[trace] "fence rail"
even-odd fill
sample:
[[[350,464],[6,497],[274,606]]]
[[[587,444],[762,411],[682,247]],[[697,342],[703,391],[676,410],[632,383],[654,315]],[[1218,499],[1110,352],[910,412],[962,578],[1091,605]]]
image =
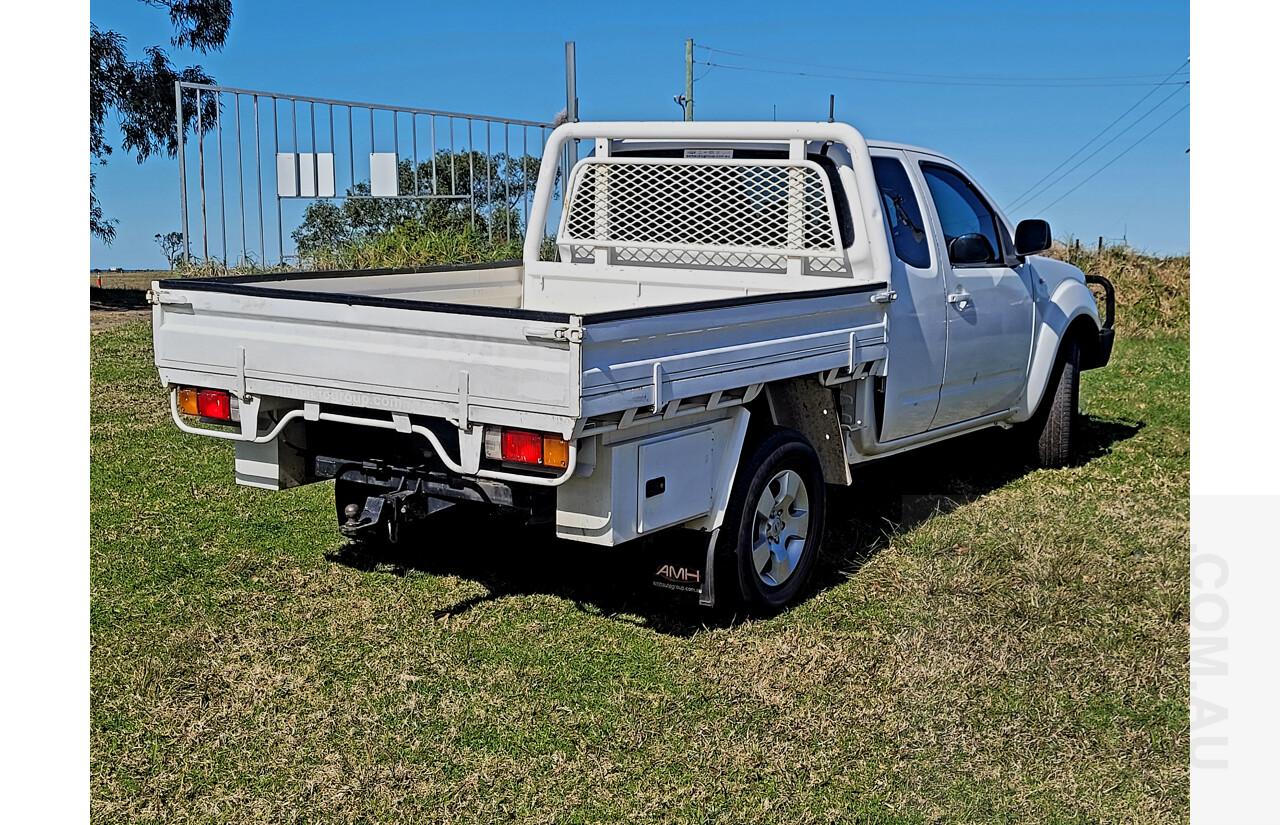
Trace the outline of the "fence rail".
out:
[[[533,185],[552,123],[469,113],[296,95],[253,89],[175,82],[177,144],[184,260],[198,257],[231,266],[252,263],[266,266],[299,262],[299,247],[294,235],[308,218],[311,205],[332,201],[344,216],[386,225],[429,211],[468,223],[472,229],[510,238],[525,234]],[[319,212],[311,214],[313,222],[325,216]]]

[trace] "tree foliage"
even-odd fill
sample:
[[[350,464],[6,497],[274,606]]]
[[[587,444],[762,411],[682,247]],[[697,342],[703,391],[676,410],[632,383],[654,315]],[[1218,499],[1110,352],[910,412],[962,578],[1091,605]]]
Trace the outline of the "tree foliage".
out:
[[[155,241],[160,248],[166,259],[171,270],[174,268],[180,252],[183,246],[184,241],[182,232],[172,231],[165,234],[155,234]]]
[[[148,47],[142,60],[130,60],[126,51],[127,39],[117,31],[103,30],[90,23],[90,144],[91,164],[105,164],[115,149],[106,140],[106,118],[111,111],[118,116],[122,148],[141,163],[154,154],[176,155],[178,145],[174,82],[210,83],[214,81],[198,65],[177,69],[160,46]],[[148,5],[168,10],[174,29],[172,46],[206,53],[222,49],[228,34],[232,15],[231,0],[140,0]],[[201,119],[206,130],[213,124],[217,114],[217,102],[210,96],[202,96],[198,118],[196,94],[186,93],[182,103],[182,118],[184,133]],[[105,216],[96,193],[96,175],[90,171],[90,232],[108,243],[114,239],[116,221]]]
[[[504,244],[521,236],[523,205],[527,197],[531,202],[541,162],[537,157],[441,150],[432,158],[418,162],[416,169],[411,159],[401,159],[398,166],[398,194],[424,197],[372,198],[369,181],[360,181],[347,190],[341,204],[331,200],[318,200],[307,207],[301,225],[291,234],[301,255],[306,256],[383,236],[403,225],[437,233],[463,234],[477,232]]]

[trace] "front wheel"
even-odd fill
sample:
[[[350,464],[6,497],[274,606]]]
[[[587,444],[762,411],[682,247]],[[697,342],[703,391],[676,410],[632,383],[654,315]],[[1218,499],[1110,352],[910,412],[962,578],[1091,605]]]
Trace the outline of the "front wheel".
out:
[[[776,611],[791,605],[806,587],[813,574],[824,531],[826,489],[817,455],[804,438],[792,430],[776,429],[749,451],[740,464],[723,531],[732,531],[734,560],[740,597],[746,608],[761,611]]]
[[[1072,464],[1076,457],[1076,434],[1078,421],[1080,348],[1075,341],[1068,341],[1060,351],[1059,358],[1036,415],[1033,419],[1036,436],[1036,457],[1041,467],[1062,467]]]

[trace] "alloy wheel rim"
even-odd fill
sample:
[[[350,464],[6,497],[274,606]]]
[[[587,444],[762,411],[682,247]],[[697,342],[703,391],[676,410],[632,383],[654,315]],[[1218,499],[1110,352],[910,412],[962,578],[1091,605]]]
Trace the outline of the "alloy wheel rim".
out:
[[[810,509],[807,487],[799,474],[792,470],[781,470],[763,487],[754,512],[751,549],[753,565],[760,580],[768,586],[779,586],[785,583],[795,571],[805,551],[810,519]]]

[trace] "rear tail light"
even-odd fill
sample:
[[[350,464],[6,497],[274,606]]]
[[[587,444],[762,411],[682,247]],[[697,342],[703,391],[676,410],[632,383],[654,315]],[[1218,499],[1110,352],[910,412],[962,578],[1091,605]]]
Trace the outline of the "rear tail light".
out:
[[[200,416],[214,419],[231,420],[231,400],[228,392],[219,390],[199,390],[197,394],[197,409]]]
[[[568,468],[568,442],[557,435],[510,429],[491,427],[486,429],[484,441],[485,454],[486,458],[507,462],[562,468]]]
[[[233,421],[238,420],[237,400],[226,390],[203,389],[187,387],[178,387],[177,400],[179,412],[183,414],[221,421]]]
[[[503,460],[529,464],[542,464],[543,458],[542,439],[541,435],[536,433],[516,430],[505,430],[502,434],[502,456]]]

